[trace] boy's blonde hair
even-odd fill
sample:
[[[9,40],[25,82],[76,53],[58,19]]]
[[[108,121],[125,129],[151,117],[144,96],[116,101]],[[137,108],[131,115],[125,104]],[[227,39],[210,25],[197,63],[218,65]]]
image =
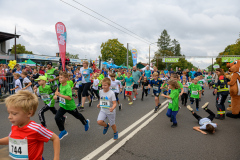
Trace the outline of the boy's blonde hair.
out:
[[[155,72],[154,71],[153,76],[158,76],[158,74],[159,73]]]
[[[35,113],[37,109],[38,105],[39,104],[38,99],[36,95],[28,91],[19,90],[16,94],[14,94],[5,99],[6,106],[7,108],[9,107],[20,108],[26,113],[32,111],[32,115],[30,116],[34,116]]]
[[[20,76],[20,74],[18,73],[13,73],[13,76],[15,76],[19,78]]]
[[[62,76],[66,78],[69,78],[69,76],[67,72],[62,72],[58,75],[61,76]]]
[[[106,77],[106,79],[105,77],[102,81],[102,85],[104,83],[107,83],[110,87],[111,83],[111,80],[110,79]]]
[[[111,77],[116,77],[115,73],[111,73],[110,76]]]

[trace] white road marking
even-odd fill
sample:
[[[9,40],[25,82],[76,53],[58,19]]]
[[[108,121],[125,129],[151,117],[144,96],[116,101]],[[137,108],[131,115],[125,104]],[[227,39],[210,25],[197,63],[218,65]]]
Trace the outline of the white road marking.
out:
[[[113,147],[111,149],[98,159],[99,160],[105,160],[107,159],[115,152],[121,147],[129,140],[137,133],[142,129],[150,122],[156,117],[169,105],[167,103],[165,106],[161,108],[158,112],[154,114],[143,123],[136,129],[132,132],[126,137]]]
[[[105,149],[115,142],[117,142],[111,138],[110,140],[106,142],[102,145],[90,153],[81,160],[91,160],[93,158]],[[151,110],[151,111],[142,117],[131,125],[117,135],[120,136],[117,138],[121,138],[123,136],[139,124],[152,114],[158,114],[153,112],[155,111],[153,110]],[[169,101],[167,100],[163,102],[162,105],[166,104]],[[160,108],[160,110],[158,112],[162,110]]]

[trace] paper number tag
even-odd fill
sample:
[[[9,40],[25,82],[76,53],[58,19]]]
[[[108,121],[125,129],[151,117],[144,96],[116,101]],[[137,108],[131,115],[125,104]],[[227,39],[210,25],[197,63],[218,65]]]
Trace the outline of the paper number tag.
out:
[[[172,99],[169,99],[169,103],[172,103]]]
[[[9,156],[13,158],[14,159],[22,159],[27,160],[28,158],[28,144],[27,139],[14,139],[9,137]]]
[[[154,90],[158,91],[158,86],[153,86],[153,90]]]
[[[116,90],[116,87],[111,87],[111,90]]]
[[[41,98],[43,101],[50,100],[50,96],[48,95],[41,95]]]
[[[59,102],[64,105],[66,105],[66,102],[64,98],[60,97],[59,98]]]
[[[110,108],[110,101],[106,100],[100,100],[100,107],[103,108]]]
[[[148,89],[148,86],[144,86],[144,89]]]
[[[192,91],[193,96],[194,95],[198,95],[198,92],[196,91]]]

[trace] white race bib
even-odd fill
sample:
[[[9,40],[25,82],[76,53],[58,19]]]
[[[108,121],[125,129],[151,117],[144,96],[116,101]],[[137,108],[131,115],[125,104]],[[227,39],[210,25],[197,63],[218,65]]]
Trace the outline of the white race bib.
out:
[[[194,95],[198,95],[198,91],[192,91],[193,96]]]
[[[159,87],[157,86],[153,86],[153,90],[158,91]]]
[[[82,81],[79,81],[75,84],[80,85],[82,84]]]
[[[169,103],[172,103],[172,99],[169,99]]]
[[[47,95],[41,95],[41,98],[43,101],[50,100],[50,96],[46,94]]]
[[[100,107],[103,108],[110,108],[110,101],[108,100],[102,100],[101,98],[100,103]]]
[[[60,97],[59,98],[59,102],[64,105],[66,105],[66,100],[64,98]]]
[[[112,91],[116,90],[116,87],[111,87],[111,90],[114,90]]]
[[[144,86],[144,89],[148,89],[148,86]]]
[[[27,139],[14,139],[9,137],[9,156],[13,158],[14,159],[23,159],[27,160],[28,158],[28,144]]]

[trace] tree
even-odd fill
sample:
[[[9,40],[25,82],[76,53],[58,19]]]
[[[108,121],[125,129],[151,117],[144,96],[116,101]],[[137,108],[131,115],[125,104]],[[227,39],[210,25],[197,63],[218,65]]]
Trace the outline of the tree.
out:
[[[79,59],[79,55],[77,54],[73,55],[75,54],[71,54],[68,52],[66,52],[66,56],[68,56],[70,58],[75,59]]]
[[[172,41],[172,50],[174,54],[174,56],[181,56],[181,52],[180,54],[181,48],[179,42],[175,39],[173,40]]]
[[[238,39],[237,39],[235,44],[229,45],[226,47],[224,51],[219,53],[219,57],[221,55],[240,55],[240,38]],[[222,59],[220,58],[216,58],[216,64],[219,64],[220,67],[226,71],[229,69],[226,67],[226,62],[222,62]]]
[[[27,51],[24,45],[18,44],[16,46],[16,54],[33,54],[33,52],[31,51]],[[11,52],[13,54],[15,54],[15,45],[13,45]]]
[[[127,63],[127,50],[122,43],[119,42],[118,39],[110,39],[106,42],[101,44],[101,56],[98,57],[105,61],[112,61],[113,59],[114,64],[119,65],[120,65],[124,64],[126,67]],[[131,66],[133,65],[131,52],[129,49],[128,54],[129,65]]]
[[[160,50],[165,50],[172,51],[172,49],[170,45],[171,43],[170,35],[168,35],[167,30],[164,29],[162,33],[161,34],[160,38],[158,39],[158,43],[157,44]]]

